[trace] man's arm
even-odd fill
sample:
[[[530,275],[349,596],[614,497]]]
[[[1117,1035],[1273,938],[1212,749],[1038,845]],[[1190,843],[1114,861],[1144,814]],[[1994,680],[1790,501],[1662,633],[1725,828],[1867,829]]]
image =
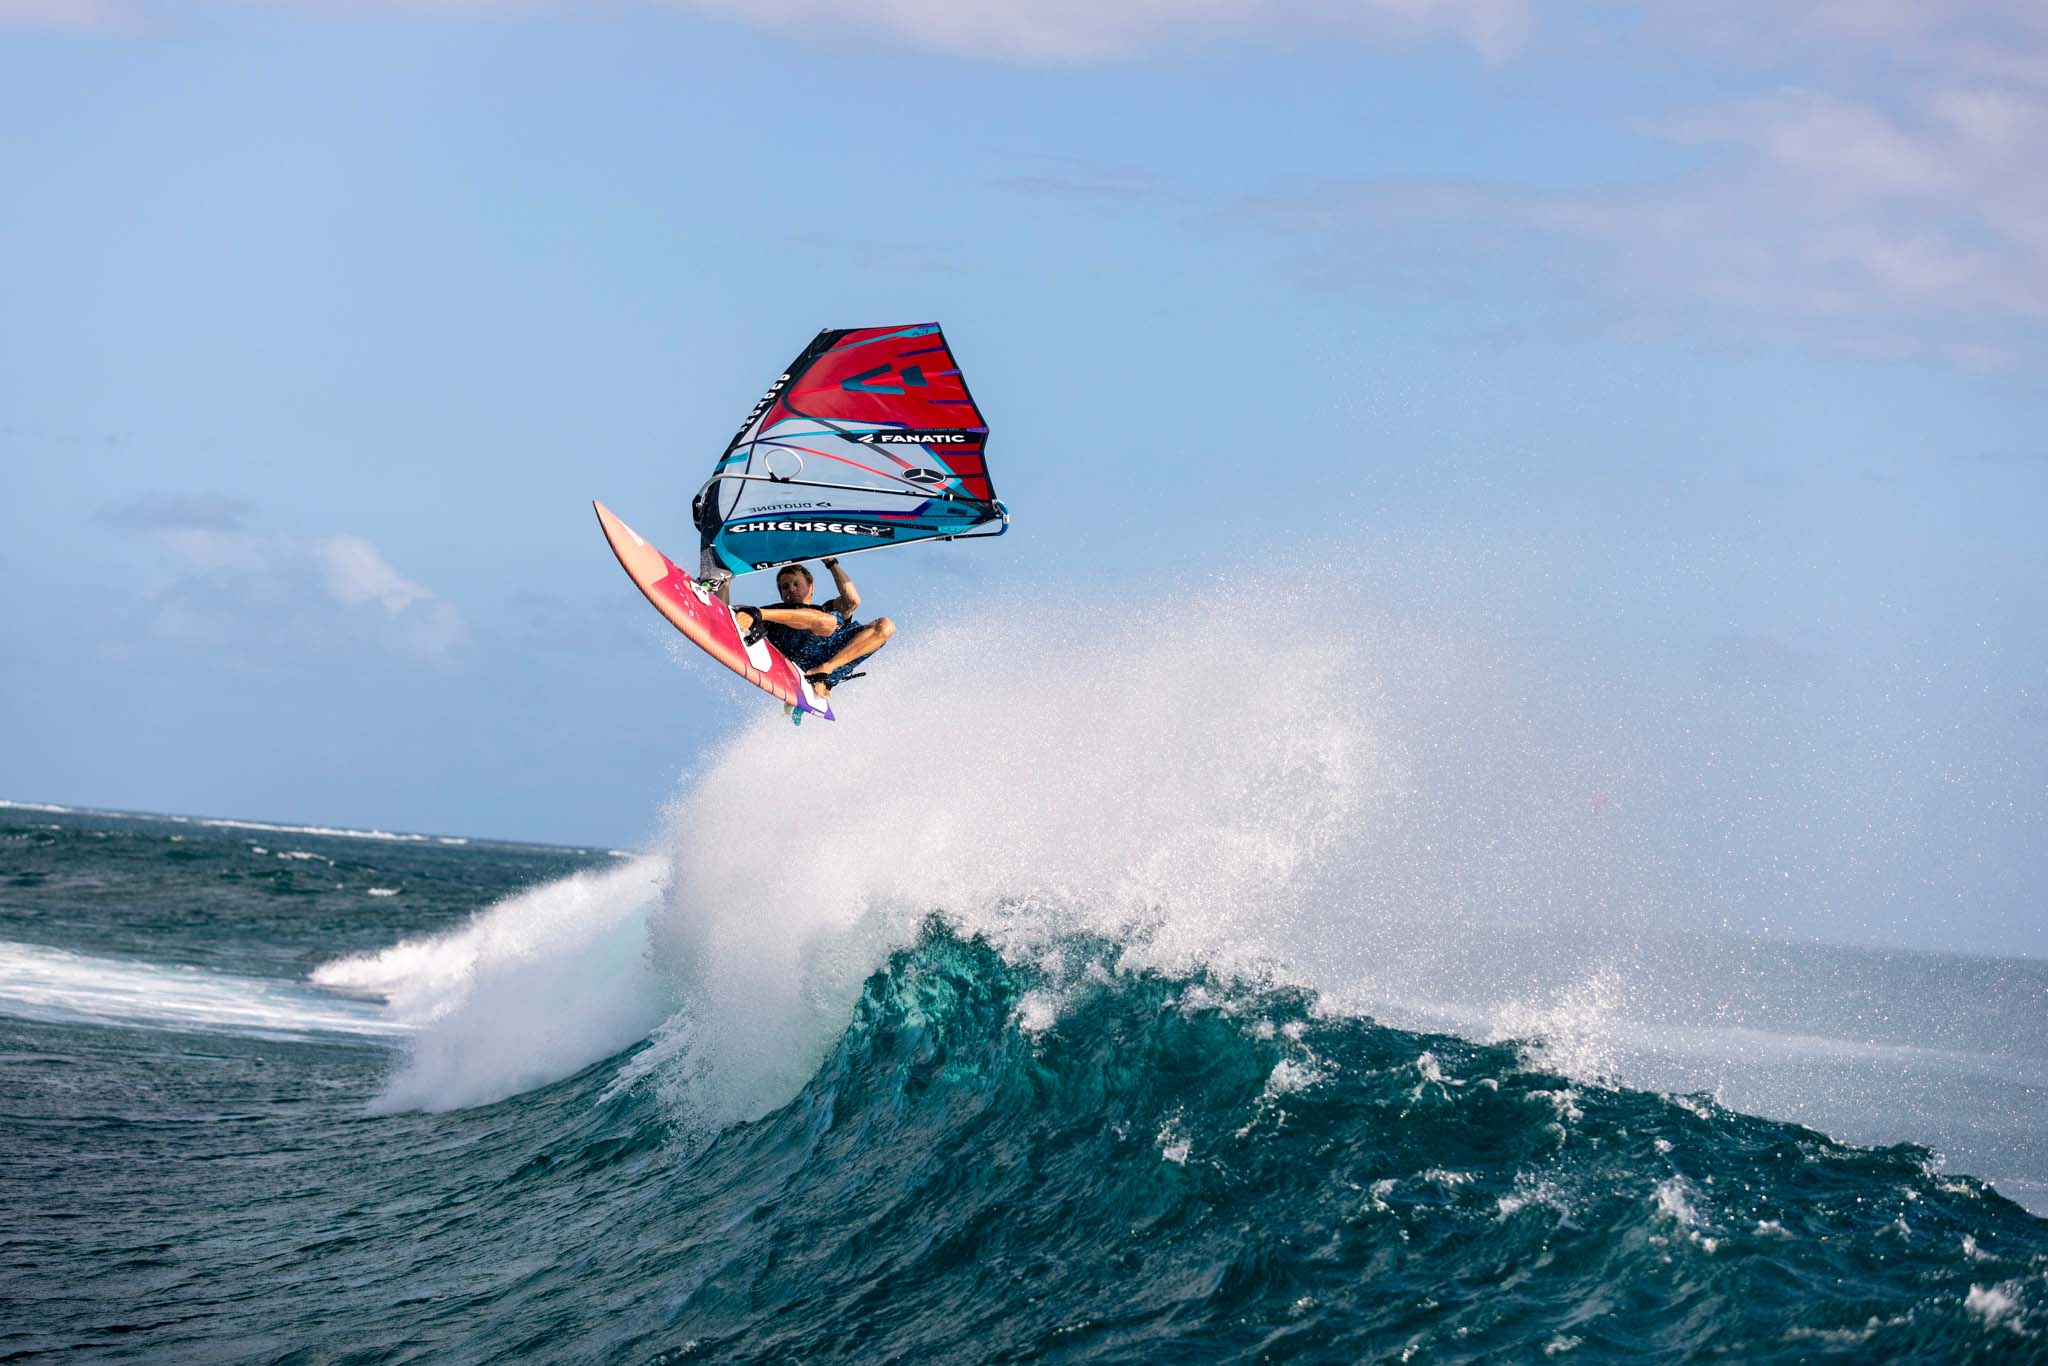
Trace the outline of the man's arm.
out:
[[[840,611],[850,618],[859,606],[860,596],[852,580],[844,571],[836,558],[828,557],[821,561],[833,578],[838,591],[837,596],[825,604],[826,609]]]

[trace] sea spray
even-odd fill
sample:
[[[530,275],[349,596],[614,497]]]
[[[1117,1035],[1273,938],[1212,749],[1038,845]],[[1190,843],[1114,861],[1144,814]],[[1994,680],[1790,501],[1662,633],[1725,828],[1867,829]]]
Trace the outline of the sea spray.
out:
[[[1472,700],[1501,681],[1422,629],[1348,613],[1332,628],[1322,604],[1239,588],[1202,614],[1200,633],[1100,615],[1053,648],[1042,616],[1002,614],[891,650],[886,686],[855,695],[843,725],[798,733],[765,717],[708,760],[671,809],[666,848],[676,871],[653,935],[687,1012],[663,1033],[678,1106],[714,1122],[756,1115],[787,1098],[831,1043],[857,984],[932,913],[1026,961],[1080,932],[1119,943],[1126,966],[1298,982],[1325,990],[1412,975],[1438,941],[1595,899],[1585,889],[1607,876],[1600,860],[1578,857],[1577,805],[1557,801],[1558,771],[1543,772],[1540,792],[1520,789],[1535,761],[1511,748],[1508,699]],[[1469,807],[1500,816],[1524,800],[1527,811],[1481,832]],[[1432,680],[1419,698],[1390,683],[1406,669]],[[1446,709],[1478,721],[1469,738],[1446,731]]]
[[[324,964],[312,976],[317,985],[384,997],[391,1017],[414,1028],[406,1059],[376,1102],[379,1109],[444,1109],[488,1103],[566,1076],[641,1040],[675,1008],[675,1000],[649,961],[646,923],[669,869],[657,858],[641,858],[617,869],[582,873],[516,894],[478,913],[458,929]]]
[[[1787,949],[1721,933],[1717,887],[1681,885],[1643,812],[1667,779],[1640,747],[1501,647],[1336,594],[1311,596],[1222,581],[1172,598],[1181,617],[996,603],[984,619],[898,640],[878,677],[849,690],[844,723],[796,731],[766,712],[705,759],[672,801],[654,854],[665,874],[650,903],[557,920],[553,952],[576,960],[581,935],[606,942],[586,964],[563,969],[596,1014],[586,1029],[569,999],[549,1027],[576,1047],[503,1046],[489,989],[433,987],[427,1001],[477,1000],[423,1046],[386,1103],[463,1104],[560,1075],[651,1036],[614,1084],[653,1087],[677,1123],[703,1129],[766,1114],[800,1089],[837,1036],[861,982],[935,914],[1015,961],[1050,968],[1074,934],[1117,943],[1121,966],[1312,988],[1323,1013],[1523,1042],[1575,1077],[1698,1091],[1865,1141],[1924,1139],[1971,1159],[1990,1120],[2016,1171],[2039,1164],[2022,1110],[1960,1110],[1943,1098],[1957,1066],[2003,1076],[2048,1052],[2028,981],[1914,957],[1892,977],[1853,950],[1784,960]],[[542,988],[544,965],[512,954],[503,1007]],[[1940,983],[1934,995],[1968,1009],[1894,1015],[1880,1004]],[[547,897],[486,913],[508,923],[547,912]],[[1030,1009],[1041,1026],[1057,1021],[1064,996],[1049,990]],[[1921,1025],[1953,1040],[1940,1056],[1916,1051]],[[463,1057],[457,1032],[474,1024],[477,1058]],[[413,1089],[430,1064],[446,1080]]]

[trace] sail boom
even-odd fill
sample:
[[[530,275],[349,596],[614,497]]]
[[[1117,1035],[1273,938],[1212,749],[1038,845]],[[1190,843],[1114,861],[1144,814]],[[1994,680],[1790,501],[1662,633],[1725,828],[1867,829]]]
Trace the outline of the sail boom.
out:
[[[1009,528],[1007,513],[976,524],[966,530],[945,535],[920,538],[921,542],[937,544],[963,540],[990,539],[1006,534]],[[822,557],[805,555],[779,561],[765,562],[736,569],[713,563],[706,563],[706,572],[720,568],[735,581],[751,573],[768,571]],[[902,542],[833,552],[831,559],[840,560],[856,555],[894,548],[899,544],[910,544],[919,542]]]

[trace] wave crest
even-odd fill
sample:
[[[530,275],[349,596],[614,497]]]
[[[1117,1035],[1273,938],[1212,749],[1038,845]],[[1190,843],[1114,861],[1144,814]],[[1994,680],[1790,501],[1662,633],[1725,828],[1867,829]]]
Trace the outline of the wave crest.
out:
[[[935,922],[862,984],[851,1022],[791,1104],[708,1137],[684,1159],[673,1237],[689,1251],[674,1309],[706,1359],[742,1358],[771,1340],[778,1356],[818,1357],[851,1340],[871,1354],[904,1356],[1167,1355],[1195,1341],[1216,1355],[1364,1359],[1403,1349],[1520,1358],[1567,1337],[1597,1337],[1608,1358],[1725,1352],[1751,1359],[1799,1359],[1813,1335],[1864,1333],[1880,1356],[1964,1350],[1986,1330],[2034,1332],[2047,1305],[2031,1290],[1989,1315],[1973,1284],[2048,1263],[2048,1228],[1978,1184],[1934,1175],[1924,1149],[1855,1150],[1798,1127],[1529,1070],[1519,1050],[1322,1016],[1309,993],[1128,970],[1115,943],[1070,939],[1061,980]],[[1048,990],[1065,997],[1057,1023],[1030,1028],[1030,998]],[[1956,1251],[1994,1229],[2001,1242],[1997,1268]],[[1505,1285],[1511,1297],[1471,1295],[1470,1285]]]

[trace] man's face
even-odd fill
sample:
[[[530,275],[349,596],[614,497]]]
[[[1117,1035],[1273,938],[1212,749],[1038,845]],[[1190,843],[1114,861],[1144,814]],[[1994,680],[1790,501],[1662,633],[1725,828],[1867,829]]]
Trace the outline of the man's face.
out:
[[[802,575],[785,570],[777,576],[778,591],[784,603],[794,605],[808,602],[813,587]]]

